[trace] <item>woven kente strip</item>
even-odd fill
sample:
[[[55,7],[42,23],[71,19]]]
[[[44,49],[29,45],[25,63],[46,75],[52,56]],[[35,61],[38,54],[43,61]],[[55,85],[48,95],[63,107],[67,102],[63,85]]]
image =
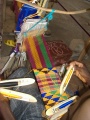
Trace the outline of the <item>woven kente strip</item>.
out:
[[[26,34],[25,36],[24,34],[24,42],[26,49],[29,59],[29,60],[31,64],[32,68],[41,69],[47,67],[48,68],[52,68],[53,66],[53,62],[52,57],[51,57],[48,49],[47,44],[43,36],[39,36],[33,37]]]
[[[44,68],[40,70],[41,69],[37,70],[39,69],[33,69],[34,73],[36,77],[37,82],[40,90],[43,101],[45,105],[46,110],[53,106],[54,105],[58,104],[60,101],[68,99],[70,97],[69,94],[65,93],[61,96],[60,93],[60,85],[61,81],[59,76],[55,67],[51,69],[48,68]]]

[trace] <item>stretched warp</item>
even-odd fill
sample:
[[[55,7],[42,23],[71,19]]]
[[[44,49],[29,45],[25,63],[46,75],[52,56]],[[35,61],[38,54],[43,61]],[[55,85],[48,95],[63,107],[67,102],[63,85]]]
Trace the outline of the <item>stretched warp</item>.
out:
[[[41,69],[33,69],[34,73],[36,77],[37,82],[40,90],[43,101],[45,105],[46,110],[53,106],[54,105],[58,104],[60,101],[68,99],[70,96],[69,94],[65,93],[61,96],[60,93],[59,89],[61,81],[59,76],[55,67],[51,69],[47,68],[44,68],[40,70]]]
[[[50,68],[58,66],[68,62],[72,54],[72,51],[68,48],[66,44],[63,43],[65,42],[58,40],[60,41],[54,41],[56,40],[50,41],[46,41],[43,35],[37,36],[32,37],[28,35],[24,36],[24,42],[26,49],[29,59],[30,62],[32,66],[32,68],[41,69],[47,67],[45,68]]]
[[[47,68],[51,68],[55,65],[53,65],[53,61],[49,51],[47,45],[46,41],[43,39],[46,39],[42,36],[44,35],[36,36],[33,37],[26,34],[25,36],[24,34],[24,42],[26,49],[29,59],[29,60],[31,64],[32,68],[41,69],[46,67]]]

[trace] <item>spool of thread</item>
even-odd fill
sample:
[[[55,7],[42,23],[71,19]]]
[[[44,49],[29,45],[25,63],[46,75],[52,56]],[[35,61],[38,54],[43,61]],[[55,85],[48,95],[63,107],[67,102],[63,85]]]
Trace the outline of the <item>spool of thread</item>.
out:
[[[67,64],[63,64],[60,69],[59,74],[61,78],[64,74],[65,73]]]

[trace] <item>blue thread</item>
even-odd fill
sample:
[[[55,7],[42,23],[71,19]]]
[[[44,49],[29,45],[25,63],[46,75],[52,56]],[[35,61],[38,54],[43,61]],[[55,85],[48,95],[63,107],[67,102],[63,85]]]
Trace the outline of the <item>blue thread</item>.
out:
[[[25,33],[33,29],[37,24],[41,22],[47,18],[50,20],[54,19],[53,18],[52,14],[55,12],[55,9],[51,9],[53,10],[46,16],[35,24],[28,30],[25,32]]]
[[[44,98],[51,99],[52,97],[52,95],[48,96],[47,96]]]
[[[59,106],[58,108],[61,109],[71,104],[72,102],[73,104],[73,100],[71,100]]]
[[[56,102],[58,102],[60,98],[61,97],[59,97],[51,99]]]
[[[42,96],[40,97],[45,97],[46,93],[44,93],[40,95]]]

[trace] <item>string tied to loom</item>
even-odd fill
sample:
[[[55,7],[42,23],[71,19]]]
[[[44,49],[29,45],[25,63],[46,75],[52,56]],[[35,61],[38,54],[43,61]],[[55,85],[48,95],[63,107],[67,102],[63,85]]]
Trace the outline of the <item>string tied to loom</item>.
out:
[[[53,14],[55,11],[53,8],[52,11],[48,14],[42,19],[36,23],[30,28],[24,33],[26,33],[30,31],[37,25],[44,20],[48,19],[48,21],[52,20],[53,18]]]
[[[55,11],[55,9],[51,9],[53,10],[47,15],[48,20],[52,20],[53,18],[53,14]]]

